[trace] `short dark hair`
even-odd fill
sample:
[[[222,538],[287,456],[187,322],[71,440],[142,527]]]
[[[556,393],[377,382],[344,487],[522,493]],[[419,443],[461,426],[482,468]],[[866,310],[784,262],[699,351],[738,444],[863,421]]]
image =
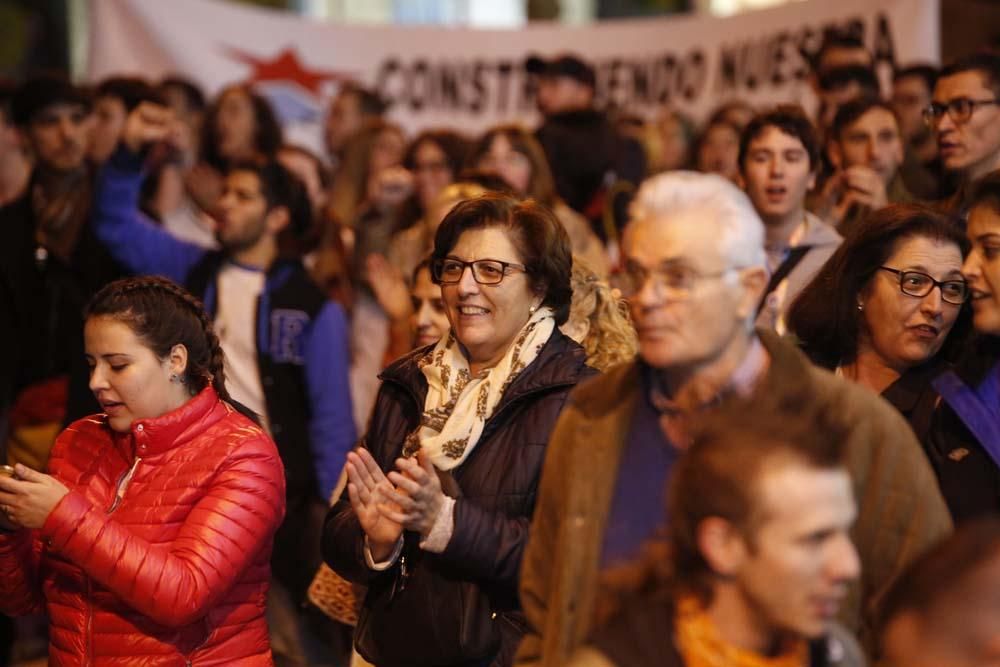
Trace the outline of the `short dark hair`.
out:
[[[987,86],[992,89],[995,95],[1000,96],[1000,55],[993,53],[978,53],[961,58],[942,68],[938,75],[938,80],[966,72],[979,72],[983,77]]]
[[[76,86],[60,73],[41,73],[28,79],[18,85],[11,102],[11,117],[15,125],[24,127],[30,124],[36,114],[53,105],[66,104],[82,106],[88,114],[92,107],[92,98],[87,90]]]
[[[521,200],[511,196],[498,193],[489,193],[460,202],[444,218],[436,233],[431,261],[443,260],[454,247],[463,233],[470,230],[497,227],[509,229],[509,238],[522,257],[533,292],[544,297],[541,304],[554,309],[556,325],[562,325],[568,318],[572,294],[571,281],[572,257],[570,241],[564,227],[549,209],[532,200]]]
[[[787,317],[788,328],[798,339],[803,349],[813,362],[828,369],[851,363],[856,359],[862,327],[862,315],[858,308],[858,298],[880,266],[884,265],[900,241],[907,238],[924,237],[954,243],[964,255],[968,246],[965,236],[957,225],[930,208],[906,204],[894,204],[872,212],[865,220],[851,229],[843,242],[791,305]],[[956,336],[957,322],[949,337]]]
[[[867,66],[850,65],[831,68],[818,73],[818,81],[820,89],[826,91],[833,91],[841,89],[856,82],[861,90],[861,96],[880,96],[881,88],[877,75],[873,69]]]
[[[161,80],[158,88],[162,91],[173,89],[178,90],[182,95],[189,110],[197,112],[204,112],[207,106],[207,102],[204,94],[200,87],[192,81],[186,78],[176,75],[172,75]]]
[[[746,127],[740,136],[739,159],[740,170],[744,172],[745,162],[748,156],[750,144],[757,138],[769,127],[775,127],[785,134],[797,138],[802,144],[807,153],[811,171],[818,169],[820,165],[820,152],[819,143],[814,126],[800,106],[796,105],[779,105],[773,109],[755,116]]]
[[[823,39],[818,49],[810,60],[813,70],[818,72],[823,59],[827,51],[838,49],[849,49],[864,50],[869,56],[873,64],[874,59],[871,57],[871,53],[866,46],[861,38],[845,31],[841,30],[830,30],[824,33]]]
[[[968,198],[967,205],[967,209],[970,210],[978,206],[987,206],[1000,215],[1000,174],[994,172],[984,177],[976,184]]]
[[[919,612],[927,614],[942,613],[937,607],[945,596],[971,580],[984,568],[1000,559],[1000,519],[993,517],[983,517],[962,523],[950,537],[940,542],[908,565],[888,592],[881,606],[880,625],[883,632],[896,617],[907,612]]]
[[[254,141],[255,147],[260,155],[268,159],[273,158],[283,143],[282,129],[268,100],[247,85],[235,85],[227,88],[220,93],[208,108],[202,131],[203,138],[201,146],[204,160],[214,168],[225,170],[227,160],[218,152],[218,131],[216,127],[216,119],[221,101],[229,92],[240,91],[247,95],[253,109],[256,126]]]
[[[289,229],[297,236],[305,235],[312,227],[312,207],[305,187],[297,177],[275,160],[265,161],[243,161],[232,164],[226,170],[227,175],[234,172],[248,172],[254,174],[259,181],[261,193],[265,199],[268,211],[280,207],[287,208],[289,215]]]
[[[829,131],[828,137],[839,141],[844,130],[873,109],[881,109],[889,112],[896,121],[897,131],[899,127],[899,121],[895,111],[888,103],[877,97],[866,96],[851,100],[841,106],[835,115]]]
[[[143,102],[152,102],[160,105],[164,104],[163,96],[144,79],[137,77],[116,77],[105,78],[95,87],[93,96],[95,100],[104,97],[111,97],[121,101],[127,112],[131,112]]]
[[[355,96],[358,101],[360,111],[363,116],[376,117],[380,117],[386,112],[388,105],[377,93],[356,83],[350,82],[343,85],[340,89],[339,94]]]
[[[916,77],[921,79],[929,92],[932,94],[939,75],[939,69],[932,65],[924,63],[917,63],[895,69],[893,73],[893,84],[905,78]]]
[[[800,392],[780,396],[762,396],[747,400],[737,400],[705,414],[695,423],[690,446],[674,466],[668,488],[669,533],[673,556],[672,577],[674,585],[689,588],[707,602],[711,596],[711,583],[715,575],[699,547],[698,534],[700,523],[711,517],[719,517],[734,525],[753,545],[753,533],[761,520],[759,480],[779,457],[822,470],[841,468],[845,463],[849,426],[835,406],[816,401],[814,396]]]

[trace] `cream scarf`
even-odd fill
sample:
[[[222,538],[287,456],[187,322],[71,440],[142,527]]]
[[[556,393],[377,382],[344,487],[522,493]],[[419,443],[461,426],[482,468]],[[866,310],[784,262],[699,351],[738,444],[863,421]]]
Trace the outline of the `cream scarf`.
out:
[[[429,385],[420,426],[408,436],[403,448],[403,456],[413,456],[422,447],[427,451],[436,468],[445,471],[453,469],[463,463],[476,446],[487,421],[492,415],[507,388],[525,368],[531,364],[554,331],[554,313],[550,308],[544,307],[534,312],[498,364],[472,377],[468,362],[452,332],[443,337],[431,351],[418,362]]]

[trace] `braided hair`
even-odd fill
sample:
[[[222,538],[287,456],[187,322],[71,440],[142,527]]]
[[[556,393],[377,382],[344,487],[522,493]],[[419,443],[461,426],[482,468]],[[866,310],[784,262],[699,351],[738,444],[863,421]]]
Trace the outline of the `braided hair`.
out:
[[[107,285],[94,295],[84,311],[85,320],[96,317],[110,317],[127,325],[140,340],[160,359],[165,359],[176,344],[184,345],[189,356],[182,380],[194,395],[211,384],[219,397],[229,403],[240,412],[257,422],[257,415],[231,398],[225,384],[224,353],[201,301],[176,283],[158,276],[143,276],[118,280]]]

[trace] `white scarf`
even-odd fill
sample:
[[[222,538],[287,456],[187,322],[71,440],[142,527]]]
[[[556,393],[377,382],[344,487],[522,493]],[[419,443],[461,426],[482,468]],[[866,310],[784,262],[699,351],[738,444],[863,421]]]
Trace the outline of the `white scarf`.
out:
[[[403,450],[403,456],[413,456],[421,448],[425,449],[437,469],[447,471],[463,463],[476,446],[485,426],[508,387],[524,369],[533,362],[555,328],[553,310],[546,307],[537,310],[529,319],[503,357],[496,365],[472,377],[469,364],[451,330],[418,363],[429,385],[420,426],[407,437]]]

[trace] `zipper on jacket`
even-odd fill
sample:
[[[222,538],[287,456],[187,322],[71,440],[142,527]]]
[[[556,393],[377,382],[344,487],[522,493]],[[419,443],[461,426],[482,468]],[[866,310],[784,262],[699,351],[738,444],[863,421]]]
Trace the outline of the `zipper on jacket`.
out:
[[[130,469],[124,473],[117,483],[116,488],[115,497],[111,505],[107,511],[107,514],[111,514],[118,508],[122,501],[129,485],[138,467],[142,460],[141,457],[136,457]]]

